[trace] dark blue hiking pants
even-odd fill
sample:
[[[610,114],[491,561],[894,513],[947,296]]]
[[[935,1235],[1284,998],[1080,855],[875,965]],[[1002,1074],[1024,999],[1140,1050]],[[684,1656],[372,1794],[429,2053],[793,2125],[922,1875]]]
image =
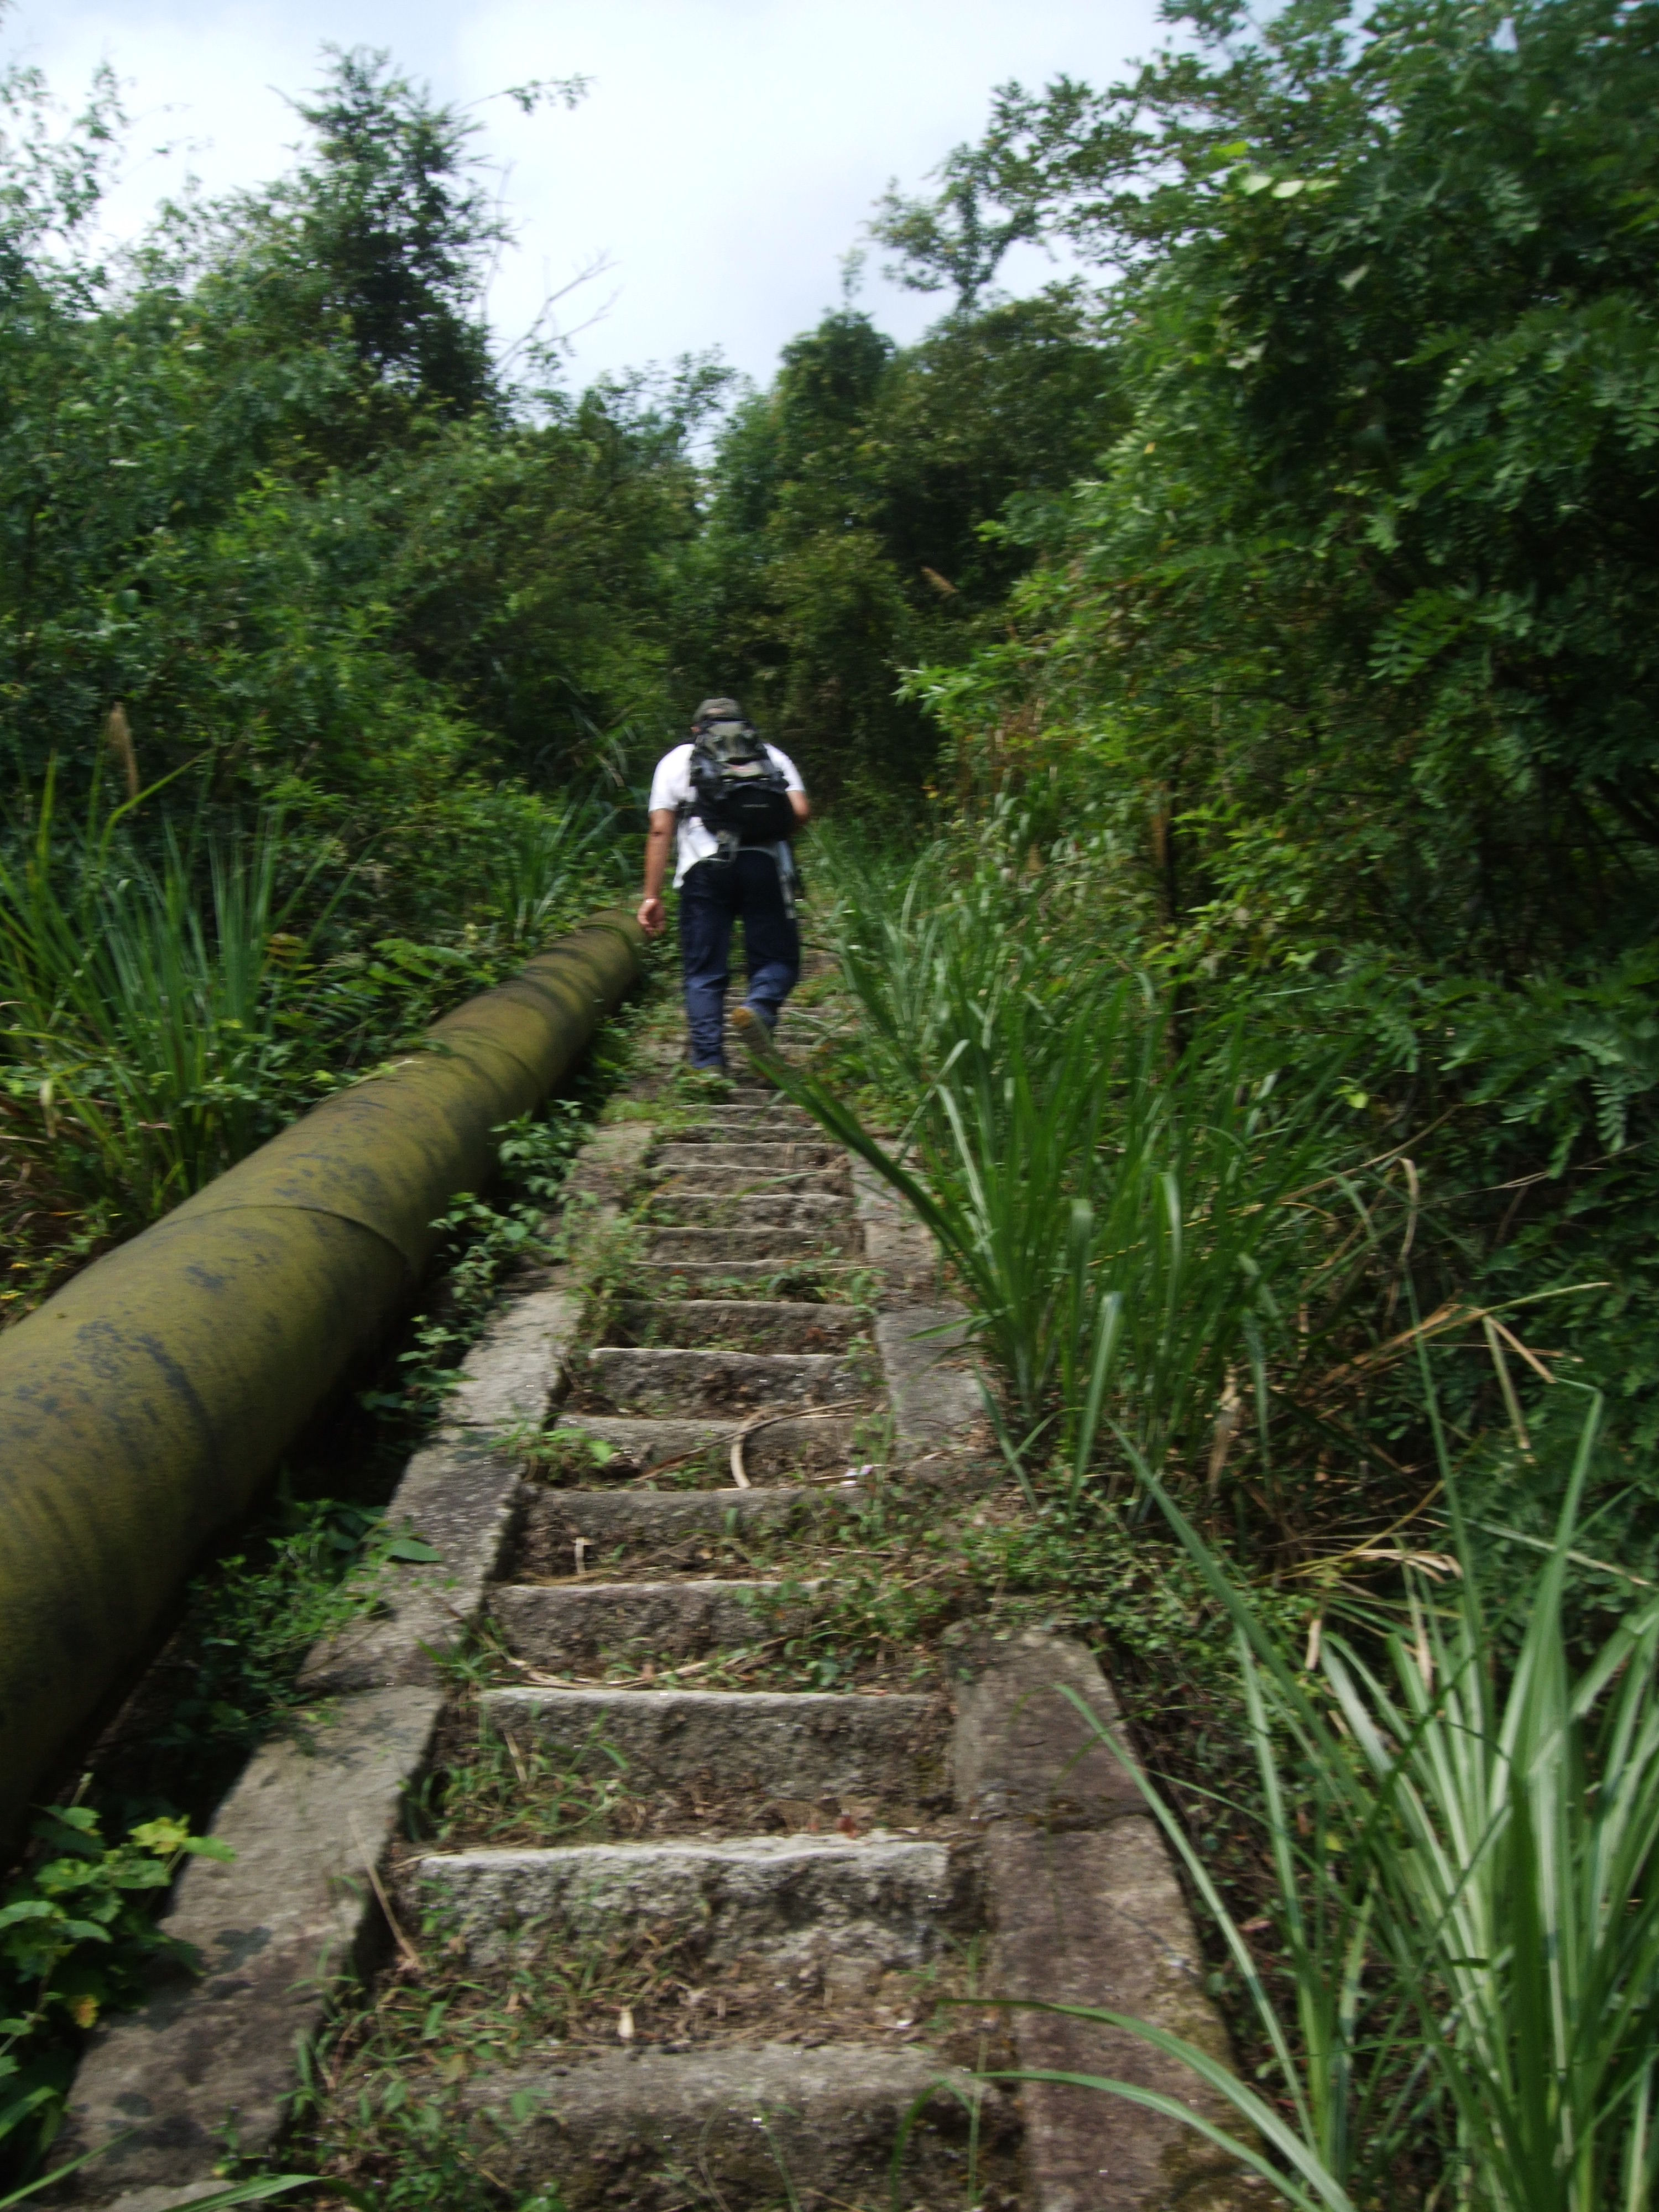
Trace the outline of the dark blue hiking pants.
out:
[[[775,1025],[783,1001],[799,977],[800,955],[798,927],[784,905],[776,860],[768,849],[739,849],[728,866],[703,860],[689,870],[679,889],[679,919],[684,990],[693,1066],[719,1069],[724,1066],[723,1027],[733,922],[742,920],[747,978],[746,1004],[771,1028]]]

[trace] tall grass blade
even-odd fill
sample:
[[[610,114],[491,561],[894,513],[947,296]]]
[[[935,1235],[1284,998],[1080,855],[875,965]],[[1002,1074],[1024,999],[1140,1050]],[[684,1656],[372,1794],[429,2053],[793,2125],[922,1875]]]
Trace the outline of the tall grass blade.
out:
[[[1592,1401],[1565,1488],[1554,1540],[1525,1595],[1525,1633],[1505,1681],[1497,1676],[1473,1558],[1465,1553],[1449,1607],[1408,1566],[1407,1601],[1382,1668],[1341,1635],[1327,1634],[1321,1660],[1329,1713],[1152,1468],[1141,1479],[1236,1628],[1299,2031],[1292,2047],[1207,1869],[1172,1814],[1150,1790],[1148,1801],[1225,1941],[1275,2056],[1308,2160],[1345,2187],[1376,2171],[1413,2107],[1436,2094],[1454,2129],[1449,2181],[1492,2212],[1645,2212],[1656,2181],[1651,2109],[1659,1990],[1659,1601],[1638,1607],[1575,1675],[1566,1630],[1567,1568],[1597,1433],[1600,1401]],[[1408,2047],[1397,2021],[1364,2033],[1366,1973],[1387,1979],[1413,2021],[1416,2061],[1390,2094]],[[1306,1850],[1297,1850],[1291,1802],[1314,1815]],[[1328,1842],[1340,1842],[1350,1871],[1333,1874]],[[1194,2069],[1232,2098],[1211,2066]]]

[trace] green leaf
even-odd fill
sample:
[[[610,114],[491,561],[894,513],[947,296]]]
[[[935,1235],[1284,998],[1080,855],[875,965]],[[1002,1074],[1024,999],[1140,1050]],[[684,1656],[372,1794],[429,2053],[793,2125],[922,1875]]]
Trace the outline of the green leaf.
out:
[[[62,1909],[46,1899],[24,1899],[0,1907],[0,1929],[24,1922],[36,1922],[46,1919],[61,1919]]]
[[[106,1945],[112,1940],[108,1929],[94,1922],[82,1919],[66,1919],[63,1923],[63,1934],[79,1942],[91,1942]]]
[[[130,1831],[130,1840],[140,1848],[163,1856],[172,1856],[184,1848],[189,1839],[190,1831],[188,1822],[164,1816],[137,1826]]]
[[[179,1848],[185,1855],[224,1863],[232,1863],[237,1855],[234,1848],[219,1838],[210,1836],[203,1837],[191,1836],[185,1840]]]
[[[439,1550],[411,1532],[405,1532],[394,1537],[387,1547],[386,1557],[395,1561],[414,1563],[437,1563],[442,1556]]]

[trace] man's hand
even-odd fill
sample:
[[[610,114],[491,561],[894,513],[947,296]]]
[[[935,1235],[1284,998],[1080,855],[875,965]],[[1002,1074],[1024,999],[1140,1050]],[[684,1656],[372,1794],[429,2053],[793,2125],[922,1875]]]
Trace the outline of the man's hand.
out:
[[[636,920],[647,936],[653,937],[662,934],[667,927],[665,904],[660,896],[649,896],[643,898],[637,910]]]

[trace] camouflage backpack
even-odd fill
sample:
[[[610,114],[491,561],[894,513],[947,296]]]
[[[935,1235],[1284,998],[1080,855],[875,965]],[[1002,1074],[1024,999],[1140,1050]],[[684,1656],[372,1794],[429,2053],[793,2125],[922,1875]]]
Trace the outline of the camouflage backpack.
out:
[[[694,798],[684,811],[702,823],[718,838],[720,861],[729,862],[741,847],[771,846],[793,837],[796,823],[781,771],[774,764],[757,731],[745,719],[735,701],[722,698],[704,702],[696,717],[690,770]]]

